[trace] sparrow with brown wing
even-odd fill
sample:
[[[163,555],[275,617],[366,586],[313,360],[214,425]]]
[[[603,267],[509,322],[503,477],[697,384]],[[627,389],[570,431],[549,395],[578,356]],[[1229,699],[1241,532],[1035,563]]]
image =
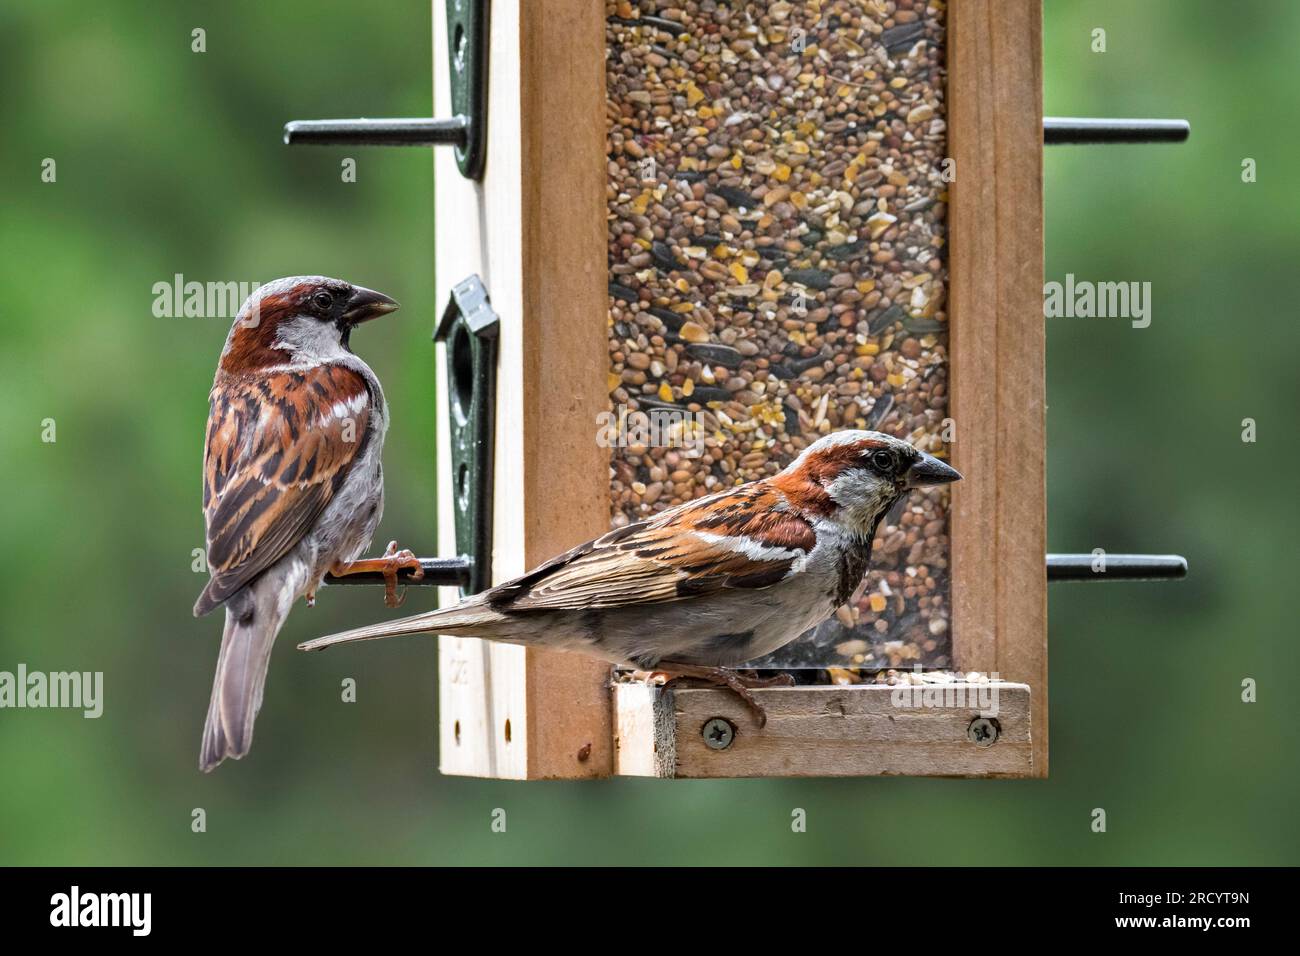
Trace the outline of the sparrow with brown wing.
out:
[[[961,477],[951,466],[891,436],[871,431],[842,431],[818,439],[781,473],[684,504],[581,545],[516,578],[451,607],[319,638],[298,646],[312,651],[338,644],[400,635],[437,634],[480,637],[509,643],[553,647],[584,653],[616,664],[720,683],[742,696],[763,722],[765,716],[734,667],[771,653],[830,616],[849,599],[866,572],[875,531],[889,510],[913,489],[956,481]]]
[[[234,321],[220,358],[211,394],[204,453],[203,500],[210,579],[194,607],[196,617],[225,606],[225,625],[201,747],[200,766],[206,773],[227,757],[242,758],[251,746],[255,716],[260,708],[271,647],[294,602],[302,596],[311,604],[324,575],[380,569],[388,579],[391,605],[397,570],[420,565],[410,552],[398,552],[394,543],[383,558],[359,561],[381,519],[383,507],[382,447],[388,422],[387,406],[376,374],[349,347],[350,332],[358,324],[395,310],[398,303],[380,293],[323,276],[284,278],[262,286],[251,295]]]

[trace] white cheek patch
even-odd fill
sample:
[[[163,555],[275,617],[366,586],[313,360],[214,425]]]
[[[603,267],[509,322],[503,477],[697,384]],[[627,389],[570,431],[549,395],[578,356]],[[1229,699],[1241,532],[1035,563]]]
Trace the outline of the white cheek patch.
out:
[[[893,496],[894,490],[891,484],[863,469],[856,469],[842,474],[826,486],[827,491],[837,504],[861,516],[873,516]]]
[[[342,346],[340,332],[334,324],[317,320],[307,316],[299,316],[280,326],[273,347],[285,350],[293,356],[296,364],[314,364],[339,358],[349,353]]]

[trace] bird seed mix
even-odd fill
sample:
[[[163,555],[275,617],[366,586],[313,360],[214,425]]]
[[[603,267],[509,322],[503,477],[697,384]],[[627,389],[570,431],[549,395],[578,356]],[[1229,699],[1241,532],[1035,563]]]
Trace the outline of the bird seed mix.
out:
[[[947,185],[943,4],[937,0],[815,0],[785,1],[606,2],[610,400],[620,426],[611,461],[612,525],[617,528],[683,502],[778,472],[820,435],[847,427],[894,434],[941,458],[947,458]],[[850,676],[860,670],[950,666],[948,489],[914,491],[878,530],[870,572],[858,598],[828,621],[762,662],[762,667],[819,667]]]

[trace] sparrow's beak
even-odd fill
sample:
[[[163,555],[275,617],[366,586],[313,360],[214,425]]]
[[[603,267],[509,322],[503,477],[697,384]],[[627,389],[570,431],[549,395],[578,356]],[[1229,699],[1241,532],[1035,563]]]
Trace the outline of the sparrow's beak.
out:
[[[400,306],[395,300],[379,292],[362,287],[355,288],[341,319],[350,325],[355,325],[397,310]]]
[[[908,470],[906,476],[906,487],[911,488],[948,483],[961,480],[962,476],[952,467],[940,460],[926,453],[921,453],[920,457]]]

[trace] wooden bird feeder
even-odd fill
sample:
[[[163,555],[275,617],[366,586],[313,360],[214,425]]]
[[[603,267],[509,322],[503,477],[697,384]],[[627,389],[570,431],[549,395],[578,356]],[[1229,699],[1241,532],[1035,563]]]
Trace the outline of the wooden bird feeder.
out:
[[[694,239],[653,239],[670,248],[674,262],[654,262],[664,247],[635,244],[648,266],[612,273],[611,225],[627,221],[628,210],[672,206],[679,182],[735,183],[759,202],[779,186],[783,170],[755,170],[760,155],[743,155],[742,143],[758,141],[772,163],[791,167],[785,182],[808,185],[813,172],[825,185],[807,188],[801,216],[848,181],[844,172],[816,165],[844,161],[802,122],[824,124],[835,116],[859,116],[864,130],[892,130],[918,107],[935,115],[909,127],[913,139],[926,139],[924,176],[900,164],[884,207],[901,222],[908,202],[946,206],[946,217],[926,217],[943,243],[931,252],[937,279],[946,273],[949,393],[943,417],[954,421],[953,464],[966,476],[951,492],[948,538],[949,669],[1002,678],[993,741],[978,739],[978,685],[947,684],[949,694],[970,690],[971,706],[898,708],[896,686],[816,684],[756,691],[771,715],[760,730],[737,698],[718,688],[665,689],[636,682],[611,682],[611,667],[567,653],[440,637],[440,769],[445,773],[509,778],[579,778],[614,774],[692,777],[870,775],[1044,776],[1047,770],[1041,16],[1038,2],[600,3],[591,0],[497,3],[490,5],[486,171],[481,182],[461,177],[453,155],[436,153],[436,264],[439,297],[471,273],[482,276],[500,320],[493,570],[498,581],[609,529],[618,470],[638,472],[626,447],[602,448],[594,439],[600,414],[617,406],[610,379],[631,367],[611,360],[632,323],[644,337],[654,322],[629,323],[627,288],[646,308],[669,309],[667,329],[678,337],[664,348],[647,347],[652,363],[670,351],[685,365],[693,345],[669,329],[673,307],[709,308],[713,325],[702,343],[732,346],[750,336],[736,309],[722,313],[727,288],[759,282],[771,257],[713,257],[714,244],[743,252],[760,248],[712,227],[706,261],[723,266],[716,283],[695,282]],[[825,238],[787,257],[785,271],[811,270],[806,286],[783,285],[782,297],[803,292],[809,310],[835,299],[817,287],[836,261],[862,286],[888,273],[871,261],[870,240],[844,261],[825,251],[871,236],[879,195],[868,185],[849,191],[873,208],[838,217],[847,235]],[[435,3],[435,115],[450,115],[445,4]],[[873,68],[885,90],[898,89],[888,121],[868,126]],[[800,93],[800,114],[784,104],[777,84],[797,88],[803,71],[822,80]],[[912,301],[854,301],[855,324]],[[705,207],[739,219],[752,237],[759,223],[730,202]],[[869,417],[872,402],[833,419],[840,428]],[[746,134],[733,136],[728,119],[751,111],[777,115],[741,121]],[[724,748],[703,729],[711,720],[733,729]],[[891,69],[872,51],[892,26]],[[739,174],[707,177],[741,150]],[[786,431],[768,428],[775,471]],[[677,303],[664,303],[678,273],[689,280]],[[707,85],[728,69],[744,75],[741,85]],[[682,457],[695,489],[708,469]],[[450,514],[450,475],[443,473],[442,513]],[[849,137],[857,154],[884,140]],[[848,110],[812,106],[816,98],[852,104]],[[895,229],[880,233],[886,248],[906,237]],[[668,379],[673,402],[683,407],[682,384]],[[942,78],[919,74],[937,56]],[[938,161],[950,158],[956,171],[949,184]],[[896,75],[937,98],[888,82]],[[882,17],[876,10],[915,12],[916,17]],[[898,419],[877,424],[907,436]],[[780,57],[769,46],[799,44]],[[780,387],[796,395],[799,376]]]
[[[794,672],[799,684],[755,691],[770,715],[761,729],[736,696],[717,688],[649,685],[582,656],[455,637],[439,638],[440,770],[448,774],[511,778],[935,775],[1043,778],[1048,770],[1043,263],[1041,12],[1039,0],[735,0],[502,0],[434,2],[434,113],[446,119],[290,124],[287,140],[456,144],[435,154],[438,297],[495,312],[496,387],[485,523],[491,553],[462,559],[458,582],[475,570],[501,582],[578,543],[674,504],[779,470],[821,433],[851,427],[887,430],[953,462],[965,480],[908,500],[881,528],[864,592],[832,620],[760,665]],[[1049,140],[1180,138],[1171,128],[1051,120]],[[440,377],[439,462],[454,458],[447,376]],[[440,513],[449,517],[465,493],[444,463],[439,476]],[[442,521],[440,553],[461,554],[468,536]],[[665,434],[624,435],[624,425],[659,415]],[[620,441],[597,441],[600,423],[614,420]]]

